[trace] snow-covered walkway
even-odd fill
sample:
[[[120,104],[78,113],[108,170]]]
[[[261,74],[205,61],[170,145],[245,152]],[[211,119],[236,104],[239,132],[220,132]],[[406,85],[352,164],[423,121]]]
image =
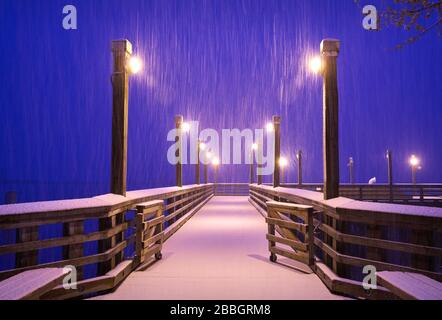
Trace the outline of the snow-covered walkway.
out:
[[[270,262],[266,238],[267,226],[264,219],[248,201],[248,197],[214,197],[170,239],[163,246],[163,259],[144,270],[133,272],[113,293],[97,297],[95,299],[256,299],[344,299],[342,297],[331,294],[326,287],[314,273],[301,272],[295,268]],[[279,257],[278,262],[289,261]]]

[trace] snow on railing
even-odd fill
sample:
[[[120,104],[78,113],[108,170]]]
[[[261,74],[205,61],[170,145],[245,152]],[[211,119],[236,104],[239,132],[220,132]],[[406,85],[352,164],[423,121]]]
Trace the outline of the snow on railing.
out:
[[[369,202],[359,201],[342,197],[323,201],[323,194],[315,191],[284,187],[274,188],[262,185],[250,185],[250,200],[264,216],[268,215],[266,202],[271,201],[287,202],[312,206],[314,210],[315,237],[316,255],[317,259],[314,269],[330,290],[358,297],[378,298],[383,297],[393,297],[388,291],[380,287],[375,290],[366,291],[362,284],[365,268],[373,268],[377,271],[400,271],[420,273],[442,282],[442,208],[399,204]]]
[[[84,199],[52,201],[5,205],[0,206],[0,259],[1,263],[0,280],[4,279],[24,271],[46,267],[57,267],[74,266],[78,281],[77,289],[66,290],[61,286],[48,293],[47,298],[68,298],[113,288],[136,267],[136,254],[134,248],[137,239],[134,209],[150,201],[162,200],[164,204],[156,209],[162,211],[164,217],[162,229],[164,242],[175,232],[203,205],[213,196],[213,184],[196,185],[140,190],[127,192],[126,197],[110,194]],[[158,234],[152,234],[153,239],[138,235],[138,239],[142,239],[144,245],[150,241],[158,242]],[[148,225],[152,223],[145,219],[144,223]],[[138,229],[144,232],[150,229]]]

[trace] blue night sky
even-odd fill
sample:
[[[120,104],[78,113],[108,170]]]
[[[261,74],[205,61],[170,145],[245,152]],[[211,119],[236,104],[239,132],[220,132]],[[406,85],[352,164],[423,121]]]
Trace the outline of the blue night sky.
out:
[[[413,153],[422,158],[422,170],[418,172],[418,182],[442,182],[442,125],[442,38],[431,32],[416,43],[401,50],[394,50],[395,45],[405,40],[410,34],[394,28],[371,32],[362,29],[362,9],[351,0],[313,0],[263,1],[215,0],[211,1],[83,0],[0,0],[0,107],[0,204],[6,191],[18,191],[19,201],[26,201],[93,196],[109,192],[111,131],[111,91],[110,76],[112,68],[111,40],[126,38],[133,43],[135,52],[145,60],[143,73],[130,78],[129,115],[128,189],[136,189],[173,185],[175,170],[166,160],[166,152],[171,143],[166,140],[167,133],[174,125],[174,114],[183,114],[187,120],[199,120],[202,128],[260,128],[276,113],[282,116],[282,153],[293,160],[296,149],[302,149],[304,154],[304,182],[322,182],[322,80],[306,71],[306,57],[319,52],[320,40],[331,37],[341,39],[341,51],[338,62],[339,82],[341,181],[348,182],[347,160],[350,155],[354,157],[356,181],[365,182],[374,175],[381,184],[387,180],[385,149],[393,149],[395,182],[409,182],[411,173],[406,159]],[[78,30],[68,31],[62,28],[62,7],[67,4],[76,5],[78,12]],[[248,172],[244,166],[225,166],[220,169],[221,181],[248,181]],[[184,183],[192,183],[194,168],[187,166],[184,173]],[[290,181],[296,181],[295,163],[291,163],[288,174]],[[388,0],[360,2],[381,5]]]

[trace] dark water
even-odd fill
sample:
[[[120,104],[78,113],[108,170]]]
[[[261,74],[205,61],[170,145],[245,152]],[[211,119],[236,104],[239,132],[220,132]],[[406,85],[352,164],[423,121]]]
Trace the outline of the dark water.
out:
[[[351,0],[223,1],[199,1],[93,0],[69,1],[78,9],[78,31],[67,31],[62,28],[62,9],[67,1],[49,0],[0,0],[0,107],[0,195],[12,190],[18,192],[18,201],[84,197],[107,193],[110,176],[111,88],[110,84],[111,60],[110,43],[112,39],[128,38],[134,45],[134,49],[144,60],[144,71],[130,80],[128,175],[129,189],[173,185],[175,169],[166,161],[167,133],[173,126],[174,114],[183,114],[187,120],[200,120],[202,128],[260,128],[275,114],[282,115],[282,153],[293,160],[296,150],[302,149],[304,156],[304,182],[322,181],[322,80],[306,71],[306,57],[319,52],[319,43],[323,38],[334,37],[343,41],[339,61],[340,113],[340,141],[342,181],[348,181],[347,158],[354,156],[356,181],[365,182],[375,175],[380,183],[387,180],[385,149],[393,149],[396,181],[410,182],[410,169],[406,160],[413,152],[422,158],[422,170],[418,172],[418,182],[442,182],[441,121],[442,39],[431,32],[417,43],[398,51],[391,50],[408,36],[405,31],[389,29],[376,32],[363,31],[361,8]],[[220,170],[221,181],[247,181],[249,172],[240,166],[224,166]],[[184,174],[185,183],[192,182],[194,168],[187,165]],[[295,165],[292,161],[287,173],[290,181],[296,180]]]

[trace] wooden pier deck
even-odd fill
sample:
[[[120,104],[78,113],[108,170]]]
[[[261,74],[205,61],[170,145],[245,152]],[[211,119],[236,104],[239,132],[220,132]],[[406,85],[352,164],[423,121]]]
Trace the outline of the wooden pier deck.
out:
[[[295,268],[307,268],[282,258],[276,264],[269,261],[268,243],[265,237],[267,226],[262,216],[248,201],[247,197],[231,197],[226,196],[213,198],[163,246],[163,259],[151,265],[146,269],[135,271],[112,293],[95,297],[95,299],[192,299],[330,299],[344,299],[343,297],[332,294],[314,273],[301,272]]]

